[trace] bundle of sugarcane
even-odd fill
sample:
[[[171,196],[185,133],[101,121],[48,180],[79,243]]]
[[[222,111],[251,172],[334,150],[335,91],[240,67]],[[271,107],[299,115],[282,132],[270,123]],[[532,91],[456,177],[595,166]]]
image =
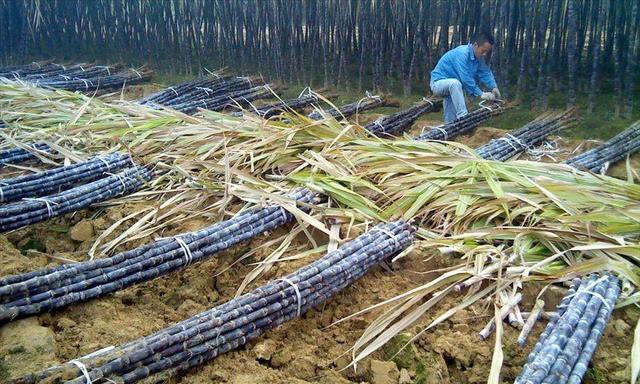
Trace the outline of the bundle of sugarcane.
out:
[[[69,81],[75,79],[93,79],[111,75],[119,72],[124,68],[121,66],[104,66],[80,64],[59,72],[60,73],[53,72],[46,74],[29,75],[21,78],[20,80],[31,82],[39,86],[43,86],[49,83],[61,81]]]
[[[503,106],[500,104],[495,104],[491,106],[482,105],[479,109],[475,110],[464,116],[451,122],[433,128],[417,137],[416,140],[426,141],[429,140],[448,140],[460,135],[465,134],[469,132],[491,117],[500,113],[504,110]]]
[[[219,77],[219,76],[191,84],[187,87],[183,87],[173,92],[173,89],[164,90],[162,94],[153,97],[153,100],[149,101],[145,100],[143,104],[154,106],[155,105],[173,106],[205,99],[209,99],[264,84],[262,78],[248,77]]]
[[[308,94],[306,95],[302,95],[297,98],[288,99],[265,105],[258,108],[254,111],[256,114],[265,118],[269,118],[278,114],[283,111],[288,110],[298,111],[303,109],[313,103],[318,101],[318,97],[312,94]]]
[[[370,132],[378,136],[389,136],[401,133],[404,130],[410,127],[417,118],[426,113],[438,110],[442,104],[442,100],[430,99],[424,99],[411,107],[366,125],[364,128]]]
[[[30,64],[19,66],[11,66],[0,68],[0,77],[13,78],[17,78],[30,75],[31,74],[43,74],[54,71],[57,71],[61,68],[65,68],[64,65],[57,64],[50,61],[48,62],[34,62]]]
[[[293,220],[293,216],[279,205],[270,205],[264,208],[255,208],[242,213],[233,218],[195,232],[187,233],[157,241],[107,258],[60,266],[8,277],[0,280],[0,322],[48,311],[101,296],[141,282],[147,281],[206,259],[241,242],[260,235],[267,231],[275,229]],[[313,203],[316,194],[306,189],[301,189],[292,194],[289,198],[304,204]],[[4,224],[0,215],[0,228]],[[1,215],[5,209],[0,209]]]
[[[264,98],[273,97],[273,93],[268,84],[245,89],[241,89],[222,95],[204,99],[196,100],[170,106],[174,109],[187,114],[194,114],[199,108],[217,111],[221,110],[235,102],[240,105],[247,105],[252,101]]]
[[[88,78],[71,78],[67,80],[63,79],[57,79],[50,81],[39,82],[33,83],[38,86],[62,89],[70,91],[92,92],[97,90],[101,90],[117,88],[150,80],[152,71],[144,68],[138,70],[131,69],[104,76],[96,76]]]
[[[172,326],[108,351],[86,356],[70,363],[17,379],[15,383],[31,383],[43,380],[67,380],[71,383],[82,383],[103,378],[115,379],[125,383],[136,382],[158,372],[169,370],[173,372],[187,369],[201,364],[240,346],[285,322],[301,315],[313,307],[321,304],[364,275],[373,267],[382,261],[402,251],[412,243],[414,229],[403,220],[388,224],[380,224],[369,231],[316,261],[282,278],[275,280],[248,293]]]
[[[47,195],[55,191],[58,192],[71,186],[75,186],[96,180],[105,176],[105,173],[112,171],[117,171],[129,166],[134,165],[128,154],[119,154],[117,153],[104,156],[98,156],[88,161],[68,166],[61,167],[10,179],[0,180],[0,203],[15,201],[24,198],[34,197]]]
[[[215,88],[230,78],[228,76],[222,77],[216,74],[213,75],[200,77],[187,81],[177,85],[166,88],[142,98],[138,102],[141,104],[158,104],[165,105],[173,102],[175,99],[185,95],[200,87]]]
[[[125,195],[135,191],[146,181],[151,179],[152,171],[143,167],[133,167],[107,177],[65,191],[54,195],[37,198],[27,198],[23,201],[11,203],[0,207],[0,232],[5,232],[43,221],[49,218],[85,208],[95,203],[105,201],[119,195]]]
[[[84,68],[84,66],[88,66],[88,64],[74,64],[69,66],[61,65],[54,65],[48,68],[43,69],[38,71],[32,71],[28,73],[22,72],[13,72],[7,77],[12,78],[18,80],[23,80],[28,81],[50,77],[52,77],[62,73],[67,73],[74,72],[80,68]]]
[[[373,109],[384,104],[384,99],[379,96],[369,96],[369,95],[357,102],[346,104],[337,109],[333,108],[322,112],[317,110],[311,113],[308,117],[314,120],[320,120],[327,114],[336,118],[345,118],[364,111]]]
[[[32,152],[29,151],[22,148],[16,148],[0,151],[0,165],[13,164],[18,163],[35,158]],[[49,151],[49,146],[43,143],[38,143],[31,146],[34,150],[39,151]]]
[[[585,169],[594,172],[600,172],[605,171],[607,166],[623,159],[628,155],[640,150],[640,121],[638,121],[605,143],[581,154],[565,161],[565,163],[579,169]]]
[[[476,149],[477,154],[483,158],[489,160],[505,161],[513,157],[522,151],[531,149],[536,145],[543,141],[547,136],[562,129],[568,128],[576,123],[574,116],[573,110],[569,110],[562,113],[556,113],[546,114],[541,116],[519,128],[497,139],[493,139],[488,143]]]
[[[620,292],[620,283],[617,277],[607,274],[601,276],[591,275],[581,282],[576,282],[559,305],[557,316],[552,318],[530,354],[521,374],[515,382],[521,384],[558,383],[580,384],[587,369],[589,362],[596,348],[615,305]]]

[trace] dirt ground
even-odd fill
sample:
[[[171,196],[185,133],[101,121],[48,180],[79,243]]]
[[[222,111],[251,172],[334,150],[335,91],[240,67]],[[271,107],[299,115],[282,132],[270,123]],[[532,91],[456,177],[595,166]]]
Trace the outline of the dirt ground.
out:
[[[172,377],[159,374],[145,381],[151,383],[306,383],[437,384],[486,382],[490,368],[494,339],[481,341],[478,334],[492,315],[482,303],[458,313],[450,320],[420,335],[414,343],[396,355],[399,347],[441,313],[461,300],[461,296],[452,295],[425,316],[419,323],[358,365],[358,369],[346,368],[350,361],[350,348],[379,312],[370,313],[330,327],[334,321],[435,278],[435,274],[421,273],[453,264],[453,258],[437,255],[424,262],[435,251],[419,248],[392,267],[393,273],[377,266],[363,278],[324,304],[241,348],[221,356],[207,364]],[[79,305],[0,326],[0,382],[90,353],[107,346],[121,344],[161,329],[231,299],[244,277],[265,252],[242,262],[222,274],[216,274],[258,244],[277,234],[268,234],[179,272]],[[96,210],[85,210],[0,236],[0,277],[32,270],[57,263],[51,256],[75,260],[85,260],[86,253],[101,232],[140,206],[106,208],[100,215]],[[640,315],[639,309],[627,307],[615,311],[585,379],[585,383],[628,383],[633,329]],[[519,331],[505,324],[503,382],[513,382],[545,322],[539,322],[527,346],[521,349],[516,342]],[[483,126],[459,141],[474,147],[501,135],[502,131]],[[304,259],[277,265],[250,288],[295,270],[312,260]],[[560,152],[552,154],[558,159],[566,159],[579,144],[586,148],[596,144],[551,138],[557,142]],[[199,219],[193,219],[168,230],[163,236],[195,230],[211,224]],[[550,290],[546,298],[547,310],[552,310],[563,294],[563,288]],[[527,287],[522,308],[528,311],[540,287]],[[438,124],[431,116],[416,123],[408,133],[416,136],[425,126]],[[126,97],[137,97],[150,90],[131,87]],[[615,175],[627,175],[623,163],[610,170]],[[153,239],[143,239],[125,247],[130,248]],[[372,120],[378,117],[373,113],[364,119]],[[637,166],[639,161],[636,155],[631,162]]]

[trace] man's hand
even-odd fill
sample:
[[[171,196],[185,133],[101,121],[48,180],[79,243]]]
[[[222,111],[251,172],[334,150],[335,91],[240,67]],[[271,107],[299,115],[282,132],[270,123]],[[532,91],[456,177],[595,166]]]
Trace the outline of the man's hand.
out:
[[[497,87],[491,90],[493,91],[491,91],[494,95],[496,100],[497,99],[501,99],[501,95],[499,90]]]
[[[480,97],[481,97],[481,99],[490,101],[494,101],[496,98],[495,94],[492,92],[483,92]]]

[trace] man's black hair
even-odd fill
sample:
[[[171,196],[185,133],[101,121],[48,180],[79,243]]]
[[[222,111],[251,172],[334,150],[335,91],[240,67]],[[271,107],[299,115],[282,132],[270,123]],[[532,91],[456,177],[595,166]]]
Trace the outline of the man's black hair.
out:
[[[490,33],[483,31],[477,33],[472,37],[471,42],[472,43],[476,43],[480,46],[486,43],[487,42],[492,45],[494,45],[494,38]]]

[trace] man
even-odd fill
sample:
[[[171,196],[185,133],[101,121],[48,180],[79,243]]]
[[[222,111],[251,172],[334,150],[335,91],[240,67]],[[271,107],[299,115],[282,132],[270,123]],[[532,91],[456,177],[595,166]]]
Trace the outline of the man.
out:
[[[501,97],[494,77],[486,62],[486,57],[490,52],[494,43],[493,37],[486,33],[477,33],[469,44],[460,46],[451,50],[441,57],[431,74],[430,87],[434,95],[444,97],[444,122],[448,123],[464,116],[468,113],[465,102],[463,90],[473,96],[492,101]],[[493,91],[484,93],[476,83],[476,76],[486,86]]]

